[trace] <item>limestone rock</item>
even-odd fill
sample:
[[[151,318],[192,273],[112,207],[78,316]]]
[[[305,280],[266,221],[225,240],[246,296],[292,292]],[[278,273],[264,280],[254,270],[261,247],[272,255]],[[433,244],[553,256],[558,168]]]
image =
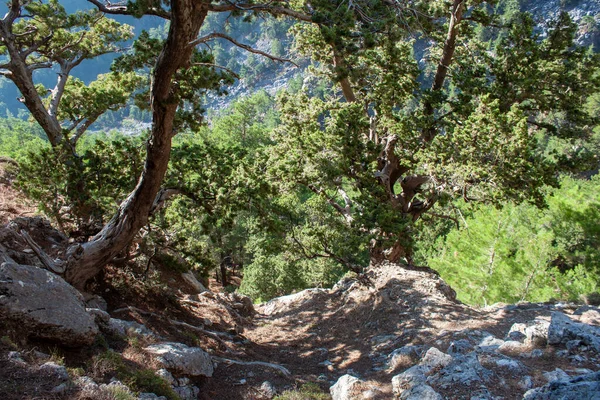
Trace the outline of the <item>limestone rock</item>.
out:
[[[443,400],[443,397],[438,393],[430,386],[425,384],[421,384],[411,387],[410,389],[403,392],[399,397],[399,399],[404,400]]]
[[[181,276],[185,282],[189,285],[198,293],[206,292],[208,290],[207,289],[201,282],[200,283],[192,272],[186,272],[181,274]]]
[[[600,327],[590,325],[573,321],[569,317],[562,313],[558,312],[554,312],[548,329],[548,344],[565,344],[570,341],[577,340],[581,341],[581,343],[592,348],[597,352],[600,352]]]
[[[523,334],[525,338],[525,343],[529,344],[538,345],[542,346],[547,344],[548,338],[548,331],[550,323],[548,321],[540,320],[536,319],[525,324],[523,323],[517,323],[512,326],[509,332],[508,336],[514,339],[515,333],[516,332]]]
[[[415,386],[425,384],[426,380],[426,375],[429,371],[429,368],[420,365],[412,367],[400,374],[393,377],[392,380],[392,386],[394,394],[398,396],[402,395],[403,392],[408,390]]]
[[[419,364],[420,365],[427,367],[432,369],[445,367],[453,361],[453,357],[440,351],[440,350],[432,346],[425,354],[421,360]]]
[[[474,351],[464,356],[455,357],[451,363],[439,371],[428,377],[427,383],[443,388],[462,387],[468,386],[471,387],[478,384],[482,384],[488,381],[492,375],[491,371],[483,367],[479,360],[479,358]]]
[[[363,382],[359,379],[353,376],[347,374],[342,376],[338,380],[334,385],[330,387],[330,393],[332,397],[332,400],[356,400],[363,399],[362,393],[364,390]]]
[[[570,379],[569,375],[559,368],[557,368],[553,371],[543,373],[543,375],[546,379],[548,382],[559,381],[567,381]]]
[[[46,362],[39,367],[39,371],[44,374],[50,376],[54,377],[62,381],[66,381],[69,379],[69,375],[67,369],[63,366],[57,364],[53,362]]]
[[[187,385],[183,386],[176,386],[173,388],[174,390],[181,399],[182,400],[196,400],[198,397],[200,391],[199,388],[193,385],[190,386]]]
[[[185,375],[196,376],[202,375],[208,377],[212,376],[214,369],[210,355],[200,348],[194,347],[189,347],[180,343],[169,342],[152,345],[143,349],[157,356],[157,360],[166,368],[176,371]]]
[[[108,322],[108,329],[113,333],[125,337],[134,334],[142,336],[156,337],[154,333],[144,325],[133,321],[128,321],[112,318],[110,318]]]
[[[93,317],[86,311],[81,294],[59,276],[40,268],[8,262],[0,265],[0,321],[11,321],[25,335],[37,338],[50,340],[65,346],[91,345],[99,331]]]
[[[267,381],[264,381],[261,385],[260,390],[263,395],[269,399],[271,399],[275,397],[277,393],[276,389],[271,382]]]
[[[600,400],[600,372],[593,373],[579,376],[566,381],[554,381],[540,388],[530,390],[526,392],[523,398],[525,400],[579,400],[583,399],[590,400]]]

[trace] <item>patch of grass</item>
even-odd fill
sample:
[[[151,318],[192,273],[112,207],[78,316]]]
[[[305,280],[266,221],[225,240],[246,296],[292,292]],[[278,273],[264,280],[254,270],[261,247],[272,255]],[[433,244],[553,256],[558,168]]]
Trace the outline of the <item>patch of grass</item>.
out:
[[[115,400],[137,400],[137,396],[136,396],[128,390],[125,388],[121,387],[114,385],[116,386],[108,386],[105,390],[109,392],[113,396]]]
[[[80,367],[75,367],[77,368],[67,368],[67,370],[68,372],[71,377],[81,377],[85,375],[85,371],[84,369]]]
[[[8,336],[2,336],[0,339],[0,343],[5,346],[15,351],[19,349],[18,345]]]
[[[109,350],[95,357],[93,367],[94,375],[99,376],[113,375],[122,382],[134,391],[155,393],[159,396],[164,396],[169,400],[181,400],[179,396],[174,392],[169,383],[162,378],[155,374],[154,370],[139,367],[132,363],[128,363],[119,353]]]
[[[332,397],[328,393],[324,392],[317,384],[313,383],[304,383],[300,388],[293,390],[289,390],[282,393],[282,394],[275,397],[274,400],[328,400]]]
[[[50,350],[50,361],[51,361],[59,365],[64,366],[65,364],[65,360],[64,356],[59,349],[55,347]]]
[[[133,372],[129,378],[125,380],[129,386],[141,392],[147,392],[154,393],[159,396],[164,396],[170,400],[180,400],[180,398],[167,381],[156,375],[154,371],[149,369],[142,369]]]

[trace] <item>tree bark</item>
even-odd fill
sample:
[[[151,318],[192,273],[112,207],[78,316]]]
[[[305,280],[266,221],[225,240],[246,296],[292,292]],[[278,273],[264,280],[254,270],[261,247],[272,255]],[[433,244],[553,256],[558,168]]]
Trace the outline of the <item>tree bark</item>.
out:
[[[147,156],[143,172],[135,189],[121,205],[117,213],[101,231],[87,243],[71,247],[68,252],[65,280],[82,290],[86,282],[100,272],[104,265],[125,248],[147,221],[168,166],[171,148],[171,139],[175,133],[173,124],[178,103],[176,91],[173,84],[173,78],[178,69],[188,67],[194,46],[193,44],[208,12],[208,4],[195,0],[171,0],[171,22],[168,36],[162,52],[159,57],[153,75],[151,94],[151,103],[153,119],[151,134],[147,144]]]
[[[454,0],[453,2],[450,20],[446,39],[444,45],[442,56],[438,65],[431,89],[433,92],[440,91],[443,87],[448,71],[453,59],[456,46],[456,42],[458,35],[458,29],[459,25],[462,20],[465,7],[465,0]],[[436,136],[436,129],[432,122],[431,126],[427,128],[423,131],[423,138],[426,142],[430,142]],[[435,110],[431,101],[427,101],[424,106],[424,115],[433,118]]]

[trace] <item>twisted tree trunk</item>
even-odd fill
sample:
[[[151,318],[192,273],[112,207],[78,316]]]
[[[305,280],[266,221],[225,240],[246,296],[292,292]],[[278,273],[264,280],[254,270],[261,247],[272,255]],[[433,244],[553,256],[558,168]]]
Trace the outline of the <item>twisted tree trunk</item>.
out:
[[[81,290],[87,281],[93,277],[130,242],[147,221],[168,166],[171,148],[171,139],[175,133],[173,123],[178,103],[176,90],[173,84],[173,77],[177,70],[188,66],[194,46],[193,44],[208,12],[208,4],[197,0],[172,0],[171,5],[171,21],[168,37],[154,70],[151,91],[151,103],[153,118],[151,134],[147,144],[147,156],[144,169],[134,190],[121,205],[117,213],[103,229],[87,243],[72,246],[68,251],[65,270],[65,280]]]

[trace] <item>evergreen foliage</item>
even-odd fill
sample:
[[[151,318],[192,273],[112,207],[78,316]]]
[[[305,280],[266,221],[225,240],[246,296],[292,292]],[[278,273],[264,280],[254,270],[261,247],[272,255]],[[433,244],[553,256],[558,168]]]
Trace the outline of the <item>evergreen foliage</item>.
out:
[[[561,188],[546,197],[548,209],[540,209],[528,204],[515,205],[510,203],[499,209],[489,206],[481,206],[466,220],[463,228],[453,230],[444,238],[440,238],[436,246],[442,250],[428,259],[428,264],[439,272],[444,279],[458,291],[459,299],[470,304],[483,305],[499,302],[513,303],[518,301],[581,300],[581,296],[596,292],[600,289],[598,262],[600,243],[600,226],[598,222],[600,203],[597,194],[600,187],[600,178],[597,174],[591,181],[563,177]]]

